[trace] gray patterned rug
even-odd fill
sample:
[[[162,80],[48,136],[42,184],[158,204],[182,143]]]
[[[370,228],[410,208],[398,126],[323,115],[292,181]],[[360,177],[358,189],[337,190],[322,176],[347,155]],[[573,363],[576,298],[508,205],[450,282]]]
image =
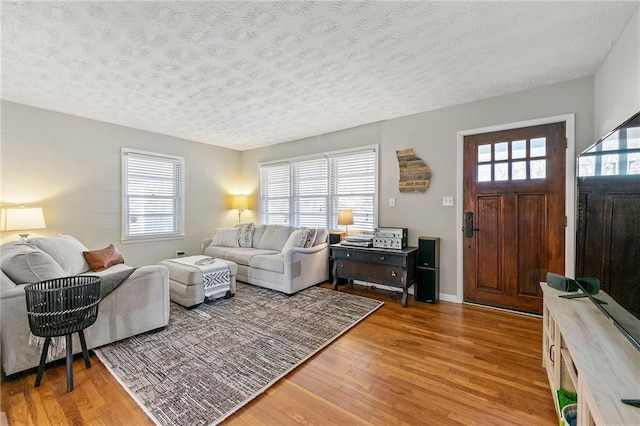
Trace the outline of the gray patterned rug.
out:
[[[95,350],[101,361],[157,424],[166,425],[194,425],[217,424],[260,394],[277,381],[380,307],[383,302],[313,286],[292,296],[238,282],[236,296],[231,299],[223,299],[188,310],[172,302],[169,325],[161,331],[139,335]]]

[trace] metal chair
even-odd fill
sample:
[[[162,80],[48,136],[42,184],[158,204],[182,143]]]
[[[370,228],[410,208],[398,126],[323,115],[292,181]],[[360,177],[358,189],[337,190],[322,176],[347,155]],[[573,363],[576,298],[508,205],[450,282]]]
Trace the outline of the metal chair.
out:
[[[97,318],[100,299],[100,277],[94,276],[74,276],[38,282],[25,286],[26,301],[29,324],[32,334],[36,336],[45,337],[45,340],[36,377],[35,387],[40,386],[48,350],[52,337],[65,336],[66,344],[67,393],[73,390],[73,362],[72,333],[78,332],[86,368],[91,366],[84,336],[83,330],[93,324]]]

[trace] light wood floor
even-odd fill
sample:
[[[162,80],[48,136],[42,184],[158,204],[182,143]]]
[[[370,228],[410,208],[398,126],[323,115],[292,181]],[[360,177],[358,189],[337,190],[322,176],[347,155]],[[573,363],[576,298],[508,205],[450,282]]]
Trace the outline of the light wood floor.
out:
[[[558,425],[546,376],[541,364],[542,319],[474,306],[442,302],[435,305],[410,300],[406,309],[386,291],[344,286],[340,290],[384,300],[384,306],[228,419],[224,425],[284,425],[291,424],[322,425],[399,424]],[[74,361],[75,390],[67,394],[65,364],[47,367],[41,387],[34,388],[35,373],[13,380],[3,378],[1,388],[1,411],[6,412],[10,425],[144,425],[153,423],[115,380],[96,357],[91,355],[92,367],[85,371],[81,356]]]

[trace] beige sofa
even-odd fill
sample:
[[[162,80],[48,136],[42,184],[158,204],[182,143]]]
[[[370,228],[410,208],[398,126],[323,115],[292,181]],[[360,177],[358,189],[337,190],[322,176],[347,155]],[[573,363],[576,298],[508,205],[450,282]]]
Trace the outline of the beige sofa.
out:
[[[215,230],[213,237],[203,240],[203,253],[209,256],[232,261],[238,265],[237,280],[251,284],[275,290],[288,294],[292,294],[306,288],[328,280],[328,232],[322,228],[296,228],[289,226],[244,224],[234,228],[220,228]]]
[[[116,264],[100,272],[92,272],[82,254],[87,248],[72,236],[33,238],[29,244],[6,243],[0,246],[0,313],[2,326],[0,332],[2,367],[5,374],[9,375],[38,366],[41,348],[28,343],[30,335],[24,289],[27,283],[81,274],[102,276],[132,268],[124,264]],[[159,265],[138,267],[122,284],[100,302],[97,321],[84,331],[87,347],[93,348],[141,333],[167,326],[169,319],[169,278],[167,268]],[[74,353],[82,352],[77,333],[72,336]],[[63,358],[66,351],[62,351],[55,359]]]

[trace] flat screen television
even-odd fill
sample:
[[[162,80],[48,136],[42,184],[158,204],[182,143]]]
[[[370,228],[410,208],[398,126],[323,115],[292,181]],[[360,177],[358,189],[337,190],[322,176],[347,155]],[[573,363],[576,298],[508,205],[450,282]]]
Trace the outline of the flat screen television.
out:
[[[596,296],[607,303],[597,303],[600,310],[609,317],[619,330],[640,350],[640,111],[578,156],[577,167],[577,182],[578,204],[576,225],[576,277],[594,277],[599,279],[601,288],[606,294]]]

